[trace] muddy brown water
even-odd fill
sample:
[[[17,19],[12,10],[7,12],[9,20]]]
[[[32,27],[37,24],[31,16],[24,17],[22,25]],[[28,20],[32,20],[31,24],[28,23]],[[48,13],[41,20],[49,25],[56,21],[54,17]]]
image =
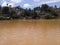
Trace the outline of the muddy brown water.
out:
[[[58,20],[13,20],[9,21],[5,20],[6,21],[0,21],[0,45],[60,45],[60,21]]]

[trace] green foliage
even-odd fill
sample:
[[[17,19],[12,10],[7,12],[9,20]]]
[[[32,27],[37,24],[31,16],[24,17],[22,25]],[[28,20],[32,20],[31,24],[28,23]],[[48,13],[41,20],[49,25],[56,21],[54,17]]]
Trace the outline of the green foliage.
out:
[[[1,19],[5,18],[3,19],[7,19],[8,16],[10,20],[11,19],[57,19],[59,16],[57,12],[56,11],[57,9],[59,12],[60,10],[58,10],[57,6],[56,7],[56,4],[54,8],[49,6],[46,4],[42,4],[41,8],[40,6],[38,7],[36,7],[33,9],[28,8],[30,9],[24,9],[19,6],[15,7],[11,8],[13,7],[9,7],[5,6],[7,7],[1,7],[0,5],[0,19]],[[3,18],[2,18],[2,17],[3,17]]]
[[[9,12],[9,7],[3,7],[2,12],[4,14],[8,14]]]
[[[49,6],[47,4],[43,4],[41,7],[41,11],[43,11],[48,12],[49,10]]]

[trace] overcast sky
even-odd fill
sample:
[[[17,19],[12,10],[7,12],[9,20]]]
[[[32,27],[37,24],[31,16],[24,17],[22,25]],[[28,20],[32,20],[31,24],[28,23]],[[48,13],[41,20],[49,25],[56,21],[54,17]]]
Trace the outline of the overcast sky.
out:
[[[6,6],[7,2],[10,6],[11,4],[13,8],[13,6],[18,6],[18,5],[24,8],[33,8],[41,5],[42,4],[47,4],[52,6],[57,5],[59,8],[60,6],[60,0],[0,0],[0,5],[5,6]]]

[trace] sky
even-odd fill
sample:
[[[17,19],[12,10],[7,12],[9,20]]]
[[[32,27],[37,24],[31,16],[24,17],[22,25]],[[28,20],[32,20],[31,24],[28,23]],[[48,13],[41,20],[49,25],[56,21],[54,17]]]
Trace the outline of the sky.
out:
[[[43,4],[47,4],[51,6],[57,5],[57,7],[60,7],[60,0],[0,0],[0,5],[2,6],[6,6],[7,2],[9,7],[9,5],[12,5],[12,7],[19,6],[23,8],[33,8],[39,6],[41,6]]]

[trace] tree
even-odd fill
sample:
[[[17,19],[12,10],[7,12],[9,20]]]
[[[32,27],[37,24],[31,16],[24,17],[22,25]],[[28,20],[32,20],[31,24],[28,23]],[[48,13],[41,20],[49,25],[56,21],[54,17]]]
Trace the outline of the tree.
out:
[[[1,4],[0,6],[0,12],[1,10]]]
[[[35,10],[41,10],[40,6],[39,7],[35,7],[33,10],[37,11]]]
[[[57,6],[55,4],[55,9],[57,9]]]
[[[42,4],[41,8],[41,12],[42,11],[48,12],[49,8],[50,7],[46,4]]]
[[[4,14],[9,14],[9,7],[3,7],[2,12]]]
[[[32,19],[40,19],[40,16],[38,15],[37,14],[34,10],[32,17]]]

